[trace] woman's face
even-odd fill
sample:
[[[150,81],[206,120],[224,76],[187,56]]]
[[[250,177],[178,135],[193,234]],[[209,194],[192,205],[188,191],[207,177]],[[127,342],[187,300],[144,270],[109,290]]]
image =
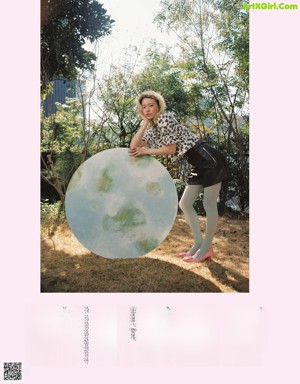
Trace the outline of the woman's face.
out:
[[[151,98],[143,98],[142,102],[141,103],[141,109],[142,115],[148,119],[148,120],[152,120],[155,116],[159,110],[159,108],[158,104],[156,100]]]

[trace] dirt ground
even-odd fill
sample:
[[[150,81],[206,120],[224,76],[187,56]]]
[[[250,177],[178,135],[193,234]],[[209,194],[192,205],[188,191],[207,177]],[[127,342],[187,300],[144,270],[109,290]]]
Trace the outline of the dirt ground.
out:
[[[190,230],[182,214],[178,214],[173,227],[167,238],[155,250],[141,257],[130,259],[109,259],[95,255],[80,244],[71,231],[66,223],[59,226],[50,234],[42,230],[41,243],[41,292],[202,292],[249,292],[249,222],[247,217],[228,215],[220,217],[218,229],[213,242],[214,257],[203,262],[195,264],[187,263],[176,256],[179,252],[187,251],[192,245],[192,238]],[[201,228],[204,229],[205,218],[200,217]]]

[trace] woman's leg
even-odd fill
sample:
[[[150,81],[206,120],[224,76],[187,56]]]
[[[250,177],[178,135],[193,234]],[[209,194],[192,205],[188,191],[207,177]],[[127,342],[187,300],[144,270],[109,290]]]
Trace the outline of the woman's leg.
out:
[[[192,248],[187,252],[190,254],[194,254],[198,250],[199,250],[202,244],[203,240],[200,227],[199,219],[197,214],[193,206],[195,201],[199,195],[203,190],[202,185],[188,185],[185,189],[181,199],[179,203],[179,206],[183,212],[185,216],[186,220],[190,227],[194,237],[194,244]]]
[[[198,259],[203,257],[209,250],[212,246],[212,242],[217,228],[218,218],[217,202],[221,186],[221,181],[220,183],[204,188],[204,195],[203,206],[206,212],[206,235],[200,250],[195,254],[194,259]]]

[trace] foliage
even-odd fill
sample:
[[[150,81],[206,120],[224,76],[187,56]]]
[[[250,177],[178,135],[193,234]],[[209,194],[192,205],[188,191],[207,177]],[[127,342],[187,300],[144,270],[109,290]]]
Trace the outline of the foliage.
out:
[[[87,41],[94,42],[111,32],[111,27],[114,22],[107,14],[102,5],[95,0],[61,0],[55,2],[55,11],[45,21],[41,28],[41,75],[42,91],[44,91],[48,84],[56,77],[62,76],[67,79],[75,79],[78,74],[78,70],[93,70],[96,57],[94,53],[82,47]]]
[[[242,0],[231,1],[233,0],[219,0],[215,2],[215,8],[220,11],[215,13],[214,22],[221,35],[219,45],[235,63],[234,70],[240,81],[242,86],[248,90],[249,86],[249,12],[242,9],[244,1]]]
[[[71,174],[82,161],[97,152],[118,146],[127,148],[140,123],[140,118],[137,113],[136,98],[141,91],[152,89],[159,92],[165,97],[168,109],[174,111],[179,122],[186,125],[200,137],[208,140],[210,144],[222,151],[227,157],[231,167],[233,177],[230,183],[225,183],[222,189],[219,207],[219,212],[224,212],[226,201],[237,194],[242,211],[248,207],[249,197],[249,124],[248,101],[249,59],[249,30],[248,13],[243,12],[240,2],[197,0],[162,0],[161,10],[156,17],[156,22],[160,27],[174,30],[181,40],[179,58],[175,59],[170,53],[170,49],[153,42],[142,59],[139,50],[135,47],[129,47],[124,61],[110,66],[110,72],[101,79],[94,79],[94,85],[89,97],[78,101],[70,100],[64,105],[59,105],[56,115],[42,120],[42,150],[53,155],[56,170],[64,191]],[[180,177],[180,164],[172,163],[166,156],[159,159],[167,168],[175,180]],[[92,109],[96,118],[92,119],[88,116],[87,109]],[[53,174],[47,179],[52,183]],[[202,212],[200,199],[198,209]],[[182,193],[181,186],[177,193]]]
[[[82,107],[80,103],[77,99],[69,99],[64,105],[57,103],[57,114],[41,118],[41,141],[42,163],[42,179],[56,189],[62,200],[68,184],[72,175],[77,168],[87,157],[87,153],[84,151],[85,147],[84,142],[86,134],[84,120],[81,113]]]
[[[169,109],[175,111],[178,117],[187,116],[186,109],[187,94],[186,94],[183,81],[180,75],[180,70],[174,66],[173,59],[166,49],[162,50],[157,44],[153,43],[151,49],[149,48],[146,55],[143,59],[143,67],[138,70],[138,58],[139,52],[136,47],[130,47],[125,56],[131,59],[118,65],[111,65],[109,73],[97,82],[95,96],[96,94],[96,101],[93,107],[99,121],[103,122],[101,131],[102,141],[109,143],[114,146],[128,147],[133,136],[139,127],[141,119],[137,112],[136,99],[139,93],[147,89],[153,89],[163,94]]]
[[[97,82],[97,90],[96,94],[97,102],[95,108],[98,117],[100,121],[104,121],[102,132],[102,140],[110,145],[110,147],[128,147],[132,138],[138,127],[140,122],[140,118],[136,112],[136,107],[135,103],[136,95],[135,90],[132,84],[132,75],[134,71],[135,61],[129,63],[125,62],[121,65],[111,65],[109,74],[105,75],[102,80]],[[137,49],[133,48],[134,52]]]
[[[157,14],[155,20],[160,27],[175,32],[181,41],[181,57],[179,62],[189,97],[189,115],[193,118],[192,127],[198,131],[200,137],[207,139],[211,144],[225,153],[230,161],[233,171],[233,180],[230,186],[238,195],[243,208],[247,205],[249,185],[248,171],[249,167],[248,154],[248,127],[249,123],[248,108],[249,54],[249,12],[242,11],[242,1],[233,2],[225,1],[192,0],[188,2],[181,0],[163,0],[161,10]],[[223,195],[223,202],[227,198]]]
[[[73,151],[76,147],[78,150],[78,145],[81,140],[82,121],[81,112],[81,105],[77,99],[67,99],[65,104],[56,103],[57,113],[48,117],[42,118],[41,122],[42,126],[41,148],[42,152],[55,151],[56,153],[68,151]]]
[[[148,49],[143,61],[143,69],[133,78],[133,86],[138,94],[146,90],[154,90],[160,93],[164,96],[168,110],[176,112],[177,119],[187,117],[187,107],[188,96],[185,87],[184,81],[181,75],[181,68],[176,65],[174,57],[171,55],[168,47],[163,47],[152,41],[151,48]]]
[[[47,231],[48,235],[52,235],[55,231],[55,228],[60,225],[64,223],[65,223],[66,219],[65,215],[64,206],[61,201],[55,202],[57,203],[50,204],[48,200],[43,200],[41,203],[40,215],[41,223],[41,228],[42,232]]]

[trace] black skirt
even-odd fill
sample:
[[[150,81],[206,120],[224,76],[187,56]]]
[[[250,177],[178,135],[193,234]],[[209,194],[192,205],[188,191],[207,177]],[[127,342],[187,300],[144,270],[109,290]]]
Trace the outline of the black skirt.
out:
[[[201,185],[204,187],[208,187],[216,184],[220,182],[228,181],[231,177],[230,169],[229,168],[225,156],[219,151],[212,147],[204,140],[200,140],[192,148],[187,151],[184,155],[188,162],[192,165],[192,169],[187,181],[188,185]]]

